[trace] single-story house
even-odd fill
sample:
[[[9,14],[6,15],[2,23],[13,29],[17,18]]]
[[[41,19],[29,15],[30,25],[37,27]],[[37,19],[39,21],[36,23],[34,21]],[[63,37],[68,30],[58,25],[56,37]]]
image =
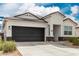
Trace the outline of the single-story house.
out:
[[[79,30],[78,23],[74,21],[70,18],[68,18],[63,14],[61,12],[57,11],[58,12],[54,12],[43,17],[40,17],[29,12],[28,12],[21,14],[11,17],[5,17],[4,19],[3,26],[4,38],[5,40],[10,39],[12,39],[19,42],[20,41],[22,42],[25,41],[23,42],[28,41],[50,41],[48,40],[53,41],[53,40],[56,41],[63,40],[68,38],[71,37],[79,37]]]

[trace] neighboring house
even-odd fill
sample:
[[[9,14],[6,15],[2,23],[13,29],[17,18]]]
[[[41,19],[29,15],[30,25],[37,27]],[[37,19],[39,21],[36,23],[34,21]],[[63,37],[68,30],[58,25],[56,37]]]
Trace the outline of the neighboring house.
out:
[[[65,18],[67,17],[61,13],[57,11],[58,12],[54,12],[50,14],[47,14],[49,15],[43,17],[39,17],[29,12],[27,12],[23,14],[17,15],[13,17],[5,17],[4,19],[3,26],[4,38],[7,39],[12,39],[16,41],[43,41],[52,40],[59,41],[57,40],[62,40],[66,39],[70,37],[79,37],[79,27],[77,27],[78,25],[76,22],[69,18]]]
[[[0,39],[3,39],[3,33],[2,31],[3,27],[2,29],[3,25],[3,18],[5,17],[0,16]]]
[[[2,39],[3,35],[2,28],[2,24],[0,24],[0,39]]]

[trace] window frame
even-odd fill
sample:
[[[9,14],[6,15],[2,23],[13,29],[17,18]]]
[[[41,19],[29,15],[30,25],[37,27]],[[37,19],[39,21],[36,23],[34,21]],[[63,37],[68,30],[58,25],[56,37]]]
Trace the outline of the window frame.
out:
[[[64,26],[64,35],[72,35],[72,31],[73,27],[71,26]],[[70,27],[71,27],[71,28],[70,29]]]
[[[48,25],[48,33],[50,37],[50,25]]]

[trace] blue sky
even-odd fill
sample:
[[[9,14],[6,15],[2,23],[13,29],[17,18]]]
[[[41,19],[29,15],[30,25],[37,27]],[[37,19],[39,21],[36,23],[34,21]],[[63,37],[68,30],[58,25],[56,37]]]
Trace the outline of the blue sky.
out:
[[[36,14],[42,15],[46,15],[46,14],[56,11],[54,10],[59,11],[68,16],[74,18],[74,19],[79,21],[79,3],[29,3],[31,4],[25,3],[27,4],[20,3],[16,3],[12,4],[6,3],[7,4],[3,3],[0,3],[0,16],[3,17],[1,16],[5,17],[10,16],[14,16],[14,15],[28,11],[34,12]]]
[[[79,20],[79,3],[45,3],[44,5],[42,2],[41,4],[36,4],[40,6],[42,6],[43,5],[44,7],[52,7],[52,6],[58,6],[60,9],[61,12],[68,15],[71,15],[72,17],[75,17],[76,20]],[[73,13],[73,11],[77,11],[75,14],[71,15]],[[71,9],[73,8],[74,10],[72,11]],[[74,9],[77,9],[77,10]],[[77,11],[78,10],[78,11]]]

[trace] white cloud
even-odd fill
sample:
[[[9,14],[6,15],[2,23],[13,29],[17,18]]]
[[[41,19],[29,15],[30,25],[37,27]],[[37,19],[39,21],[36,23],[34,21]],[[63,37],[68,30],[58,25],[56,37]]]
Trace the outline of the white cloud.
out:
[[[66,15],[68,14],[64,15],[67,17],[65,18],[70,18],[75,20],[75,17],[74,17],[70,15]]]
[[[47,7],[47,8],[43,6],[38,6],[32,3],[28,4],[24,4],[20,7],[16,13],[18,14],[29,11],[29,12],[33,13],[37,15],[42,15],[43,16],[48,14],[52,12],[59,11],[60,11],[60,8],[58,7]]]
[[[0,11],[0,16],[4,16],[8,17],[13,15],[16,11],[17,9],[20,5],[15,3],[5,3],[2,7],[2,9]]]
[[[16,8],[18,4],[12,3],[7,3],[2,6],[5,7],[5,9],[11,9]]]
[[[76,6],[72,6],[71,9],[72,13],[70,14],[73,16],[78,13],[79,9],[79,6],[75,5]]]
[[[42,15],[43,16],[56,11],[60,11],[60,8],[56,6],[54,7],[47,7],[47,8],[43,6],[38,6],[33,3],[27,3],[23,4],[11,3],[5,3],[1,8],[3,9],[0,9],[0,16],[6,16],[4,17],[14,16],[12,15],[23,13],[28,11],[33,13],[37,15]]]
[[[30,3],[25,3],[21,5],[19,9],[18,7],[18,11],[15,13],[19,14],[27,11],[28,8],[34,6],[36,4]]]
[[[77,21],[75,17],[71,15],[66,15],[68,14],[64,15],[67,17],[65,18],[70,18],[72,20],[77,23],[79,23],[79,21]]]
[[[0,21],[0,24],[2,24],[2,21]]]
[[[0,13],[1,16],[6,17],[10,17],[12,15],[4,13]]]
[[[37,6],[33,6],[35,7],[29,8],[29,11],[36,14],[41,15],[43,16],[53,12],[61,10],[57,7],[48,7],[46,8],[42,6],[41,7]]]

